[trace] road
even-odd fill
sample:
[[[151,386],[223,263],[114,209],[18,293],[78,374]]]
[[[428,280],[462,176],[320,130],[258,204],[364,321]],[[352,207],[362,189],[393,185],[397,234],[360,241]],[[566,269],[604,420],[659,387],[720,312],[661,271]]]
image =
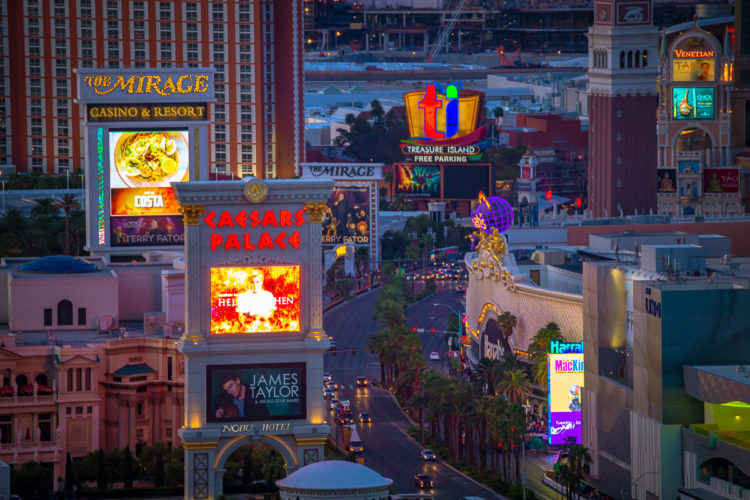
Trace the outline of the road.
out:
[[[402,432],[413,425],[386,390],[374,388],[356,388],[355,381],[357,376],[365,376],[370,380],[380,380],[380,370],[377,356],[367,352],[365,346],[370,336],[378,329],[373,317],[374,306],[379,290],[363,294],[328,311],[324,317],[324,328],[336,341],[337,351],[326,353],[324,369],[331,373],[334,381],[343,386],[336,395],[340,399],[349,399],[354,415],[364,412],[372,414],[373,424],[357,424],[357,428],[364,445],[364,464],[392,480],[398,493],[417,493],[413,478],[416,473],[430,473],[436,488],[422,493],[432,493],[435,500],[454,500],[464,496],[476,496],[487,499],[503,498],[488,489],[477,484],[439,461],[435,463],[424,463],[420,456],[421,446]],[[434,350],[440,354],[441,361],[427,361],[430,366],[447,372],[447,362],[443,360],[445,352],[445,341],[442,335],[433,335],[430,329],[445,330],[448,318],[454,313],[447,307],[434,307],[433,302],[445,303],[458,310],[460,297],[454,290],[455,283],[440,283],[436,294],[410,307],[408,311],[408,327],[424,328],[425,332],[420,334],[424,348],[426,361]],[[341,440],[341,427],[332,423],[333,434]]]

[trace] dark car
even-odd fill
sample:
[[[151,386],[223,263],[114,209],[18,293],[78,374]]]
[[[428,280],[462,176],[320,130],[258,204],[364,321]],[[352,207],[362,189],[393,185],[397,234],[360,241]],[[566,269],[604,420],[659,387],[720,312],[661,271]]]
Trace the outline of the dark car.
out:
[[[366,377],[362,376],[358,376],[356,380],[356,385],[359,387],[368,385],[368,381]]]
[[[434,487],[434,483],[429,475],[425,474],[416,474],[414,477],[416,487],[420,489],[430,489]]]
[[[360,422],[365,423],[371,423],[372,421],[372,419],[369,413],[368,413],[363,412],[359,414],[359,418]]]
[[[354,417],[352,413],[348,412],[344,412],[339,416],[338,421],[341,425],[354,423]]]
[[[456,285],[455,290],[458,293],[465,293],[466,290],[464,285],[460,283]]]

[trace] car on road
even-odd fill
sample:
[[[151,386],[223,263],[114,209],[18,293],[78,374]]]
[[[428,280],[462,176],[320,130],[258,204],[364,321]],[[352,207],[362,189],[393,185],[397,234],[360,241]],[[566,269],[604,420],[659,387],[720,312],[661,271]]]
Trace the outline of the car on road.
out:
[[[429,449],[423,449],[421,452],[421,456],[424,462],[425,461],[435,461],[438,459],[437,458],[433,450]]]
[[[372,421],[372,419],[369,413],[363,412],[359,414],[359,418],[360,422],[365,423],[371,423]]]
[[[438,352],[431,352],[430,356],[429,357],[430,360],[440,360],[440,356]]]
[[[358,387],[367,386],[368,384],[368,380],[366,377],[362,376],[358,376],[356,380],[356,384]]]
[[[323,381],[326,382],[327,382],[331,381],[332,377],[330,373],[328,372],[324,372],[323,375]]]
[[[353,414],[349,412],[344,412],[346,413],[341,413],[341,414],[338,419],[338,422],[343,425],[348,424],[354,423],[354,418]]]
[[[416,474],[414,477],[416,487],[420,489],[429,489],[434,488],[434,483],[430,476],[426,474]]]
[[[331,389],[325,389],[324,392],[324,398],[329,400],[333,398],[334,396],[334,391]]]
[[[339,403],[339,399],[334,397],[335,398],[331,398],[330,403],[330,409],[332,410],[336,410],[337,407],[338,409]]]
[[[325,384],[326,389],[329,389],[335,391],[339,389],[339,385],[332,380],[327,381]]]
[[[466,289],[464,284],[463,284],[460,283],[455,286],[455,288],[456,293],[462,294],[460,293],[465,293]]]

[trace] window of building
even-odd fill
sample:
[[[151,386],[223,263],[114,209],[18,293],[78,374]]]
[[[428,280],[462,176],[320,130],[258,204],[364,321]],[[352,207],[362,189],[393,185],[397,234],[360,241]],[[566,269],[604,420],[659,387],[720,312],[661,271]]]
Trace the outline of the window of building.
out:
[[[72,409],[71,407],[67,407],[66,410],[66,415],[71,415],[72,413]]]
[[[0,418],[0,444],[8,444],[12,442],[13,433],[12,432],[12,415],[2,415]]]
[[[83,372],[82,368],[76,368],[76,392],[79,392],[83,390]]]
[[[87,321],[87,315],[86,308],[78,308],[78,325],[86,325]]]
[[[212,4],[212,20],[215,22],[224,22],[224,5],[215,3],[216,4]]]
[[[45,308],[44,311],[44,326],[52,326],[52,309],[50,308]]]
[[[167,359],[167,379],[171,381],[173,377],[173,359],[170,355]]]
[[[225,122],[226,120],[226,115],[225,108],[226,110],[226,105],[222,104],[218,104],[214,106],[214,121],[221,122]]]
[[[172,10],[171,8],[172,4],[168,2],[159,2],[159,20],[172,20]]]
[[[190,21],[198,21],[198,5],[195,3],[187,3],[185,7],[186,8],[185,13],[186,11],[186,19]]]
[[[86,413],[88,414],[92,414],[93,410],[92,406],[87,406],[87,410]]]
[[[172,38],[172,33],[171,24],[169,23],[160,23],[160,27],[159,34],[161,40],[171,40]]]
[[[73,308],[72,303],[68,300],[63,300],[58,303],[57,308],[57,325],[73,325]]]
[[[186,37],[188,41],[198,41],[198,25],[195,23],[187,23],[186,28]]]
[[[82,415],[83,413],[83,408],[82,406],[78,406],[77,408],[76,406],[76,412],[75,410],[76,415]]]
[[[91,381],[92,383],[91,377],[92,373],[90,367],[85,368],[85,390],[87,391],[91,391]]]
[[[39,436],[39,440],[43,442],[48,442],[52,440],[52,417],[51,413],[45,413],[43,414],[39,414],[37,423],[38,427]]]
[[[145,6],[143,1],[135,1],[137,2],[133,2],[133,18],[136,19],[144,19],[145,17]]]
[[[252,11],[250,5],[239,5],[239,22],[244,22],[248,23],[252,22]]]
[[[136,21],[133,25],[133,38],[136,40],[145,40],[145,32],[146,34],[145,26],[145,22],[140,21]]]
[[[188,62],[189,61],[198,61],[198,55],[199,53],[198,48],[198,44],[196,43],[188,43],[187,45],[187,49],[186,53]]]
[[[141,401],[137,402],[136,411],[137,416],[143,416],[143,405]]]
[[[74,369],[70,367],[67,371],[67,392],[73,392],[74,388],[73,382],[74,378]]]
[[[90,0],[81,0],[79,9],[80,17],[89,18],[93,17],[92,14],[92,6]]]
[[[113,19],[117,19],[120,17],[119,13],[118,2],[115,0],[107,0],[107,17]]]

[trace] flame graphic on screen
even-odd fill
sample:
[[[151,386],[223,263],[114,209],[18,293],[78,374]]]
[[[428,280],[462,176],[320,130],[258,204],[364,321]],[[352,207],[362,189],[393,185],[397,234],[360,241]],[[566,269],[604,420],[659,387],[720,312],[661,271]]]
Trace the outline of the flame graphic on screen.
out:
[[[296,266],[275,266],[269,267],[216,268],[210,269],[211,334],[235,334],[277,332],[300,332],[300,268]]]

